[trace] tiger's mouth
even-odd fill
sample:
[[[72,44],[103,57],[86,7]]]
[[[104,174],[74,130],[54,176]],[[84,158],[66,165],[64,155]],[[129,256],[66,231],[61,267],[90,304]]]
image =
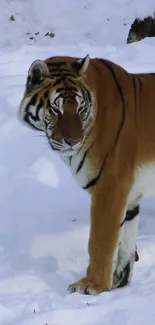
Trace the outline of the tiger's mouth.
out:
[[[50,146],[52,149],[53,150],[59,153],[60,153],[61,156],[67,156],[69,157],[73,155],[81,148],[82,144],[82,142],[80,142],[72,146],[67,144],[64,139],[62,142],[59,142],[51,138],[48,138]]]

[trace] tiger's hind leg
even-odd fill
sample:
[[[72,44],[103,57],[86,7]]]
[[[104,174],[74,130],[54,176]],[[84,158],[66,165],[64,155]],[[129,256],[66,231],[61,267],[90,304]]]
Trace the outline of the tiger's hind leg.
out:
[[[136,243],[137,237],[138,228],[139,216],[139,205],[135,205],[133,209],[127,210],[127,212],[124,220],[121,225],[121,232],[119,248],[117,266],[114,274],[113,281],[113,288],[118,288],[126,286],[130,281],[132,277],[133,272],[134,262],[139,260],[139,256],[138,256]]]

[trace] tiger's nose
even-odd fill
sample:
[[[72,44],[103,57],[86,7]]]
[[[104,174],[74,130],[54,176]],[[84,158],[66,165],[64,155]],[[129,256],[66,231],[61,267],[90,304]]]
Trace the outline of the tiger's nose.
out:
[[[67,144],[70,146],[72,146],[76,145],[79,141],[73,140],[68,140],[64,139],[64,140],[66,143]]]

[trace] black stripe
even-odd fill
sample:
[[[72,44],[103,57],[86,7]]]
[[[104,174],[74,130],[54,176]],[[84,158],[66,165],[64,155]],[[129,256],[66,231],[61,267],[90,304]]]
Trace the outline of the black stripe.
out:
[[[134,92],[134,97],[135,105],[136,107],[136,79],[134,75],[132,75],[133,88]]]
[[[88,154],[90,149],[92,146],[91,144],[91,147],[86,150],[83,156],[83,157],[80,162],[77,168],[76,173],[77,174],[83,166],[84,163],[87,155]]]
[[[138,262],[139,260],[139,256],[137,250],[135,252],[135,262]]]
[[[65,72],[67,73],[63,72],[63,76],[67,78],[70,77],[78,78],[77,77],[77,75],[71,72]]]
[[[113,69],[110,63],[110,62],[107,61],[103,59],[97,59],[108,68],[111,73],[115,83],[117,87],[118,91],[120,94],[121,99],[123,104],[124,107],[125,105],[125,100],[123,94],[122,89],[120,85],[116,76],[116,74]]]
[[[75,92],[78,92],[78,89],[75,87],[71,86],[70,89]]]
[[[90,91],[87,90],[87,96],[90,104],[91,102],[92,104],[92,97]]]
[[[115,84],[120,95],[120,96],[122,103],[123,111],[123,115],[119,130],[118,132],[114,146],[116,145],[120,135],[125,118],[125,100],[123,94],[122,89],[119,83],[115,73],[110,64],[110,61],[109,64],[106,60],[102,59],[96,59],[100,62],[106,66],[110,72],[113,78]],[[104,165],[106,160],[105,158],[103,163],[98,173],[95,178],[94,178],[87,183],[83,188],[83,189],[87,189],[96,184],[100,177],[104,168]]]
[[[50,69],[50,72],[53,73],[61,73],[59,74],[63,73],[67,73],[65,74],[70,73],[72,73],[70,70],[63,68],[60,69],[56,67],[57,68],[54,68]],[[73,74],[74,76],[74,71]]]
[[[76,85],[76,81],[72,80],[73,79],[68,78],[68,81],[73,84]]]
[[[121,288],[127,285],[129,280],[130,272],[130,261],[125,267],[123,271],[124,272],[122,272],[120,277],[122,277],[122,279],[118,287],[116,288]]]
[[[27,84],[31,81],[31,77],[32,76],[28,75],[27,80]]]
[[[137,76],[136,74],[136,79],[138,80],[139,86],[140,96],[142,92],[142,81],[140,77],[141,76]]]
[[[58,77],[62,79],[60,80],[66,79],[70,78],[68,77],[77,78],[77,76],[73,74],[68,72],[69,73],[65,73],[62,71],[61,73],[59,72],[58,71],[53,73],[52,69],[50,72],[51,78],[55,78]]]
[[[66,65],[66,62],[65,61],[61,61],[53,62],[50,61],[46,62],[46,63],[49,68],[51,66],[52,67],[56,66],[57,67],[64,65]]]
[[[62,79],[60,75],[58,75],[59,79],[56,80],[52,85],[53,87],[58,85],[61,84],[61,83],[63,79],[63,77]],[[72,83],[72,84],[76,85],[76,82],[70,78],[68,78],[68,82]],[[53,77],[55,76],[50,76]]]
[[[48,97],[47,103],[47,107],[51,107],[51,104],[49,99]]]
[[[31,119],[35,122],[36,122],[40,120],[39,115],[40,108],[44,107],[43,106],[43,100],[41,97],[40,101],[36,107],[36,105],[38,94],[35,94],[31,99],[29,103],[27,105],[25,111],[26,109],[26,114],[24,118],[24,121],[28,123],[29,125],[38,130],[38,129],[41,130],[38,127],[31,123],[30,119],[28,118],[31,117]],[[30,111],[29,113],[29,108],[32,104],[33,105],[35,110],[35,115],[33,115]]]
[[[135,206],[137,207],[133,207],[135,208],[131,210],[127,210],[125,217],[120,226],[121,228],[123,226],[126,221],[130,221],[134,219],[139,213],[140,209],[139,205]]]
[[[101,76],[102,74],[98,67],[97,68],[91,60],[90,63],[99,75]],[[101,60],[103,59],[98,59]],[[102,63],[102,62],[101,61],[101,63]]]
[[[65,94],[60,93],[54,100],[54,104],[57,104],[57,100],[62,97],[63,98],[62,96],[66,94],[64,93]]]
[[[36,93],[31,99],[28,104],[27,107],[27,108],[31,105],[35,106],[37,101],[38,95],[38,93]]]
[[[66,68],[63,68],[63,73],[72,73],[73,75],[76,74],[72,71]]]
[[[51,76],[52,78],[59,77],[60,79],[61,75],[58,71],[57,73],[52,73],[52,71],[50,71]]]
[[[44,93],[44,98],[47,99],[49,95],[49,91],[47,89]]]
[[[68,96],[68,94],[67,89],[63,87],[60,87],[56,89],[56,93],[58,92],[62,93],[58,96],[63,96],[64,95]],[[68,85],[68,91],[72,92],[74,96],[75,95],[79,96],[78,92],[77,94],[78,90],[78,89],[72,86],[70,88]]]
[[[40,120],[39,116],[39,112],[41,108],[42,108],[44,103],[43,104],[43,99],[41,98],[39,103],[36,108],[36,114],[35,121]]]
[[[69,157],[69,163],[71,167],[72,160],[72,156]]]
[[[86,189],[95,184],[99,178],[101,174],[104,167],[104,166],[106,159],[104,159],[103,163],[99,172],[96,177],[89,182],[88,182],[86,186],[83,187],[83,189]],[[94,124],[91,129],[89,131],[87,135],[88,138],[91,131],[92,132],[93,127],[94,129]],[[93,145],[93,142],[91,145],[87,150],[90,150]],[[98,112],[97,113],[98,115]],[[84,164],[84,161],[83,162]]]
[[[38,95],[39,94],[35,94],[28,103],[25,109],[26,113],[30,114],[30,116],[31,114],[34,119],[34,116],[32,115],[33,114],[28,111],[28,110],[31,105],[34,106],[35,106],[37,101]]]
[[[87,183],[83,188],[83,189],[87,189],[90,188],[90,187],[95,185],[99,179],[101,175],[104,168],[105,160],[104,158],[104,161],[98,173],[95,178],[94,178]]]
[[[86,94],[83,88],[80,88],[82,95],[83,99],[86,100]]]
[[[121,271],[120,278],[122,277],[121,281],[118,287],[116,288],[121,288],[127,285],[129,281],[130,272],[131,268],[130,266],[130,262],[128,262],[123,271],[122,273]],[[139,257],[136,249],[135,254],[135,261],[136,263],[139,259]]]
[[[24,118],[24,121],[30,125],[32,127],[37,130],[41,130],[33,124],[31,122],[29,119],[29,117],[30,117],[34,118],[33,117],[31,113],[27,113]]]
[[[86,112],[85,113],[85,117],[84,115],[83,122],[84,122],[89,119],[91,109],[89,108],[91,107],[88,107]],[[85,130],[84,129],[84,131],[85,131]]]
[[[64,91],[64,88],[62,87],[60,87],[56,89],[56,93],[59,92]]]
[[[60,69],[56,67],[57,68],[53,68],[49,70],[51,74],[57,73],[61,74],[62,69],[61,71]]]
[[[111,63],[103,59],[98,59],[99,61],[107,67],[112,75],[114,82],[120,95],[120,96],[122,103],[123,113],[122,120],[120,124],[119,130],[117,135],[116,140],[114,144],[114,148],[115,147],[119,138],[122,128],[123,125],[125,120],[125,101],[122,89],[117,78],[116,74],[110,64]]]
[[[66,75],[75,76],[77,75],[73,72],[64,68],[60,69],[57,68],[53,69],[54,68],[50,69],[50,74],[54,75],[58,74],[61,75],[62,74],[68,76]]]
[[[83,98],[81,96],[78,92],[75,92],[74,95],[75,98],[75,95],[79,97],[79,98]],[[82,104],[82,103],[81,102],[81,104]]]
[[[130,221],[134,219],[139,213],[139,211],[140,209],[138,204],[133,210],[127,210],[126,217],[125,216],[125,221]]]

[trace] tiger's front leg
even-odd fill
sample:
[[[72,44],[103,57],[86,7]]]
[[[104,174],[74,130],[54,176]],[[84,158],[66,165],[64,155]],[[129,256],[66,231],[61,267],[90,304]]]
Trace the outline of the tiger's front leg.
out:
[[[110,176],[104,176],[103,183],[100,179],[94,189],[93,189],[91,205],[91,225],[89,243],[89,253],[90,259],[86,277],[75,283],[69,286],[69,292],[77,292],[85,294],[98,294],[102,292],[111,290],[113,285],[113,277],[117,264],[119,245],[121,228],[121,224],[124,219],[127,206],[127,202],[130,185],[127,181],[119,181],[115,177],[108,175]]]

